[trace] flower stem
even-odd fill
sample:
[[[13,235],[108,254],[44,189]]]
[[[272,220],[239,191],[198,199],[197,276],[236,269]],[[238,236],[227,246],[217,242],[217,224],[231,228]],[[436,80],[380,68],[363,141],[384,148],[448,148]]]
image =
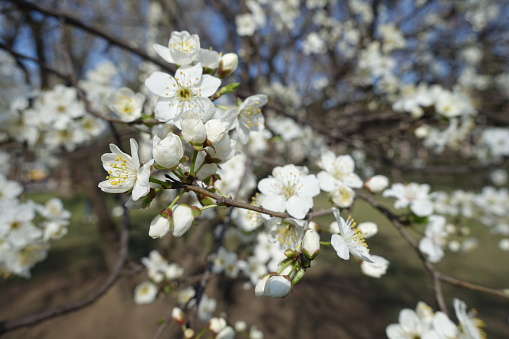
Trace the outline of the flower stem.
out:
[[[203,211],[210,208],[214,208],[220,206],[216,204],[211,204],[213,205],[208,205],[201,208],[200,207],[200,211]]]
[[[195,171],[194,171],[197,158],[198,152],[199,151],[194,150],[190,167],[190,175],[193,176],[195,175]]]
[[[171,210],[172,208],[176,203],[183,195],[186,191],[184,190],[182,190],[175,198],[167,208]]]

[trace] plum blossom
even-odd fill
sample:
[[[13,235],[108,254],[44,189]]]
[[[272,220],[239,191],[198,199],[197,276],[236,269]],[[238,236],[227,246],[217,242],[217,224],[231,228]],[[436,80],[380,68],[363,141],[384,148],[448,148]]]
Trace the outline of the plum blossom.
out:
[[[324,171],[319,172],[317,176],[322,190],[330,193],[333,203],[340,207],[349,207],[352,203],[355,197],[355,193],[352,188],[358,188],[362,187],[362,181],[357,174],[354,173],[355,164],[353,158],[349,155],[344,155],[336,157],[333,152],[327,151],[322,154],[319,165]]]
[[[145,96],[140,93],[134,93],[130,88],[124,87],[112,93],[108,98],[108,106],[122,121],[127,122],[131,122],[141,117],[142,112],[143,108],[143,104],[145,100]]]
[[[159,120],[165,122],[174,122],[178,124],[178,120],[183,113],[189,110],[193,110],[200,116],[203,121],[207,121],[215,114],[215,108],[213,103],[208,97],[214,94],[221,84],[221,80],[209,75],[202,75],[203,72],[202,65],[199,63],[194,66],[187,66],[179,68],[176,73],[175,78],[168,74],[161,72],[154,72],[144,83],[150,91],[161,97],[157,103],[155,109],[155,117]]]
[[[157,135],[154,135],[153,140],[153,156],[156,164],[166,168],[172,168],[176,167],[179,163],[184,154],[182,142],[180,138],[176,135],[170,132],[165,138],[161,140]]]
[[[171,34],[167,47],[158,44],[154,44],[154,48],[159,55],[166,61],[170,63],[177,64],[182,66],[191,64],[197,57],[200,50],[200,40],[198,35],[196,34],[191,35],[189,32],[185,31],[178,32],[174,30]]]
[[[419,249],[428,256],[428,260],[433,263],[439,262],[444,255],[443,247],[445,243],[445,237],[447,236],[447,232],[445,230],[446,222],[446,218],[442,216],[438,215],[431,215],[428,220],[428,224],[425,231],[425,237],[421,239],[419,245]]]
[[[485,326],[484,322],[480,319],[476,317],[477,314],[475,310],[471,310],[468,314],[466,308],[466,303],[456,298],[452,300],[455,311],[456,317],[457,317],[463,333],[463,337],[471,339],[481,339],[486,337],[485,332],[481,328]]]
[[[285,249],[289,248],[292,249],[296,249],[298,244],[302,239],[307,223],[305,220],[301,220],[290,218],[283,219],[277,218],[272,218],[266,222],[266,224],[269,230],[269,241],[274,242],[278,242],[281,246],[281,248]]]
[[[264,126],[264,118],[261,112],[261,107],[267,103],[268,99],[266,95],[258,94],[247,98],[241,103],[239,107],[235,107],[228,110],[223,118],[224,120],[228,121],[230,125],[229,130],[236,129],[239,140],[243,144],[247,144],[249,140],[249,136],[250,132],[257,132],[263,130]]]
[[[388,260],[380,256],[376,255],[371,255],[371,259],[373,260],[373,263],[368,262],[364,260],[361,264],[361,269],[362,273],[368,276],[376,278],[379,278],[386,273],[388,267],[390,263]]]
[[[246,14],[241,14],[236,16],[235,19],[236,27],[237,27],[236,31],[239,36],[249,36],[253,35],[257,28],[257,25],[255,21],[255,16],[250,13],[244,13]]]
[[[7,201],[11,200],[16,198],[22,193],[23,189],[22,185],[15,181],[8,180],[3,174],[0,174],[0,201],[4,200]]]
[[[134,300],[136,304],[147,304],[152,303],[155,299],[157,295],[158,291],[157,286],[153,283],[149,281],[145,281],[140,284],[135,288],[134,295]]]
[[[273,169],[272,176],[263,179],[258,183],[258,188],[265,196],[261,204],[265,208],[280,212],[286,211],[293,217],[299,219],[303,219],[313,205],[313,197],[320,193],[318,179],[313,175],[308,175],[308,169],[305,167],[298,167],[294,165],[287,165],[283,167],[277,167]]]
[[[429,306],[419,301],[416,311],[409,309],[404,309],[400,311],[398,324],[389,324],[386,329],[386,334],[389,339],[403,339],[422,338],[425,332],[427,332],[430,328],[434,315]]]
[[[331,244],[340,258],[347,260],[350,258],[350,253],[359,259],[373,263],[366,244],[359,229],[355,227],[356,223],[350,218],[346,221],[341,217],[337,208],[332,208],[332,211],[336,219],[340,234],[334,233],[331,238]]]
[[[123,193],[132,189],[132,200],[136,201],[142,197],[148,194],[150,189],[149,184],[150,172],[150,168],[154,162],[153,158],[140,168],[140,163],[138,155],[138,145],[136,141],[130,138],[131,156],[123,152],[114,144],[110,144],[110,149],[112,153],[106,153],[101,158],[104,168],[108,173],[107,180],[103,181],[98,185],[101,190],[108,193]]]
[[[409,206],[412,212],[416,215],[421,217],[428,216],[433,212],[433,204],[429,192],[430,187],[426,184],[411,183],[406,185],[399,183],[395,183],[388,189],[383,192],[383,197],[393,197],[397,199],[394,205],[395,208],[405,208]]]

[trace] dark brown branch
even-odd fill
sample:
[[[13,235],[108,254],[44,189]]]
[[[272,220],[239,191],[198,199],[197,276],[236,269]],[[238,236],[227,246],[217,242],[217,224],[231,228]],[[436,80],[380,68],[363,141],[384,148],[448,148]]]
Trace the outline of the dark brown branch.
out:
[[[31,61],[38,64],[40,66],[50,72],[67,81],[68,81],[68,75],[67,75],[60,71],[49,66],[43,62],[38,59],[19,53],[14,50],[8,45],[2,42],[0,42],[0,49],[3,49],[10,53],[12,56],[18,59],[22,59]]]
[[[166,63],[157,58],[151,56],[141,49],[132,45],[130,43],[96,27],[87,24],[75,17],[56,10],[49,9],[24,0],[8,0],[17,5],[19,9],[28,12],[33,11],[41,13],[47,16],[62,19],[65,23],[83,30],[102,38],[106,40],[111,44],[121,48],[137,55],[143,59],[151,62],[166,70],[170,71],[171,67]]]

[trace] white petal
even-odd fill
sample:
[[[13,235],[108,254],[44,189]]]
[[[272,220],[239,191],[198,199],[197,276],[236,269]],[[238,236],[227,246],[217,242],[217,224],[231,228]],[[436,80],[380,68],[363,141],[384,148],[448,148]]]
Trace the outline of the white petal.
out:
[[[155,110],[155,116],[159,121],[166,122],[173,121],[179,117],[184,110],[179,107],[178,102],[175,98],[170,98],[166,100],[159,100],[156,105]]]
[[[147,78],[145,82],[145,86],[152,92],[157,95],[163,97],[173,97],[175,93],[175,89],[177,88],[177,83],[174,78],[170,75],[165,73],[156,71],[156,72],[152,73],[149,78]]]
[[[337,234],[333,234],[331,238],[331,244],[336,251],[337,255],[341,258],[345,260],[348,260],[350,256],[350,253],[347,245],[345,241],[341,236]]]
[[[317,177],[319,181],[319,185],[322,190],[326,192],[331,192],[337,185],[337,181],[328,173],[324,171],[322,171],[317,174]]]
[[[173,64],[175,63],[170,53],[169,48],[166,47],[158,44],[154,44],[153,46],[155,50],[158,54],[161,57],[166,61]]]
[[[274,195],[267,195],[263,200],[261,204],[263,206],[262,207],[278,212],[284,212],[285,210],[285,205],[286,201],[280,196]]]
[[[285,206],[288,213],[293,217],[299,219],[303,219],[308,212],[309,210],[312,206],[312,199],[311,202],[311,206],[309,205],[309,201],[305,201],[308,199],[304,199],[300,197],[295,196],[291,196],[286,202]]]
[[[150,225],[149,232],[149,236],[153,238],[160,238],[165,236],[170,230],[170,224],[168,219],[159,215],[157,215],[152,221]]]
[[[210,75],[204,75],[197,87],[201,90],[201,94],[205,97],[213,96],[221,84],[221,80],[217,78]]]
[[[433,211],[433,206],[432,202],[428,199],[421,199],[414,201],[411,206],[411,210],[418,216],[429,216]]]

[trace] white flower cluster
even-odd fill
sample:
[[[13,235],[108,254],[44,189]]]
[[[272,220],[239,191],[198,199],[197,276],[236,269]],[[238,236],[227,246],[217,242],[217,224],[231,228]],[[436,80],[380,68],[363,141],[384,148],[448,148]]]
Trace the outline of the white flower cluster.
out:
[[[509,217],[507,213],[509,206],[509,191],[505,188],[498,189],[490,186],[485,186],[479,194],[471,191],[456,190],[450,193],[441,191],[433,193],[433,200],[435,212],[445,215],[450,216],[455,220],[460,220],[456,225],[450,224],[446,225],[445,230],[447,233],[447,246],[451,251],[458,252],[468,252],[477,247],[478,240],[472,236],[469,222],[461,222],[461,220],[472,220],[489,228],[491,233],[498,238],[500,250],[509,251]]]
[[[467,313],[466,304],[462,301],[454,298],[453,303],[456,316],[459,322],[458,326],[444,313],[440,311],[433,312],[432,308],[423,302],[419,302],[415,311],[411,309],[404,309],[399,313],[399,324],[390,324],[386,329],[386,333],[389,339],[395,339],[418,338],[426,339],[445,338],[458,338],[479,339],[487,337],[482,329],[484,325],[483,321],[476,317],[475,309]]]
[[[0,273],[6,276],[13,274],[27,278],[30,278],[30,270],[36,263],[45,259],[47,252],[50,247],[50,240],[62,238],[67,232],[67,227],[69,223],[70,212],[64,209],[62,201],[56,198],[52,198],[43,205],[38,204],[30,200],[25,202],[18,201],[19,197],[23,190],[22,186],[17,182],[6,179],[4,175],[0,173]],[[38,222],[34,221],[38,214],[43,220]]]
[[[233,339],[237,334],[252,339],[264,339],[264,334],[255,326],[251,326],[248,332],[246,322],[239,320],[232,326],[228,325],[227,321],[222,317],[210,317],[206,320],[202,319],[204,321],[208,321],[207,326],[201,333],[211,332],[214,338],[225,339]],[[191,328],[187,328],[186,314],[181,308],[175,307],[172,311],[172,319],[179,324],[183,326],[184,330],[184,335],[189,338],[191,338],[195,335],[195,331]],[[199,315],[200,311],[198,311]]]
[[[151,281],[144,281],[135,288],[134,295],[134,301],[138,304],[145,304],[152,303],[159,293],[159,289],[156,284],[166,283],[173,289],[176,285],[175,281],[182,277],[184,271],[182,267],[175,263],[169,264],[167,260],[161,256],[159,252],[155,250],[151,250],[148,257],[143,257],[141,261],[147,270],[147,274],[150,280]]]

